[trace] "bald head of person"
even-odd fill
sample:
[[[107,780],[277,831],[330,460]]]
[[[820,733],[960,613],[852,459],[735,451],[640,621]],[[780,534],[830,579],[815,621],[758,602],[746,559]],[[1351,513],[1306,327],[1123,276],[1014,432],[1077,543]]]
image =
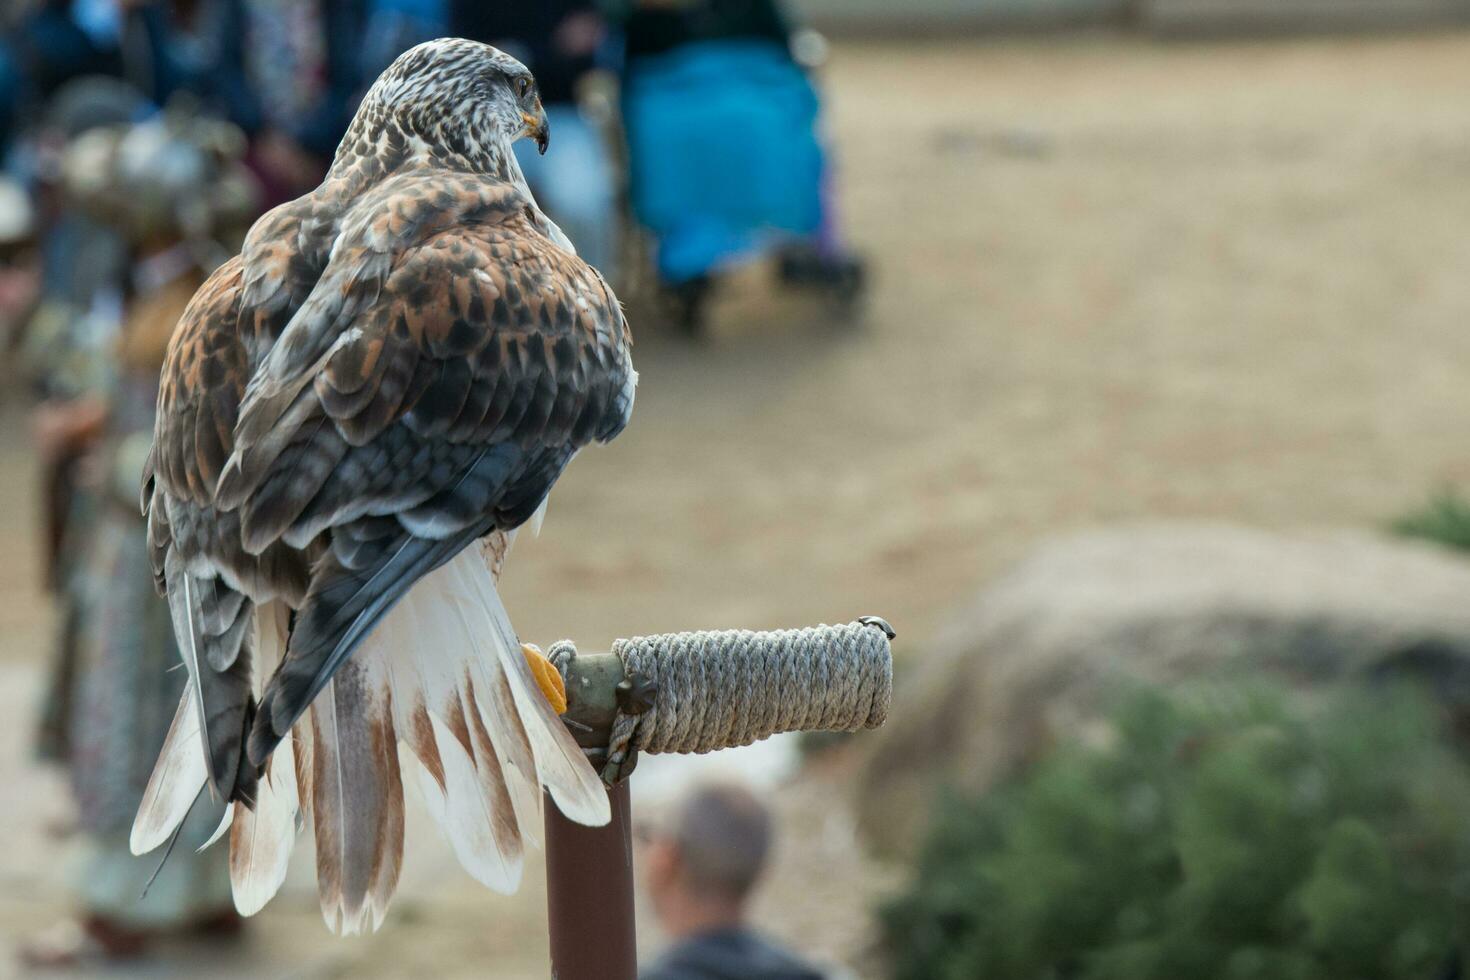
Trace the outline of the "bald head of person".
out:
[[[759,934],[745,921],[748,902],[769,859],[772,843],[772,818],[766,807],[747,788],[730,784],[708,784],[687,794],[647,838],[642,857],[646,890],[670,945],[639,973],[641,980],[714,980],[737,977],[741,980],[823,980],[825,974],[788,949]]]
[[[669,819],[650,835],[645,856],[645,884],[655,911],[671,939],[710,929],[738,926],[743,922],[747,901],[765,866],[772,842],[772,821],[767,808],[746,788],[732,784],[711,784],[693,790],[674,807]]]

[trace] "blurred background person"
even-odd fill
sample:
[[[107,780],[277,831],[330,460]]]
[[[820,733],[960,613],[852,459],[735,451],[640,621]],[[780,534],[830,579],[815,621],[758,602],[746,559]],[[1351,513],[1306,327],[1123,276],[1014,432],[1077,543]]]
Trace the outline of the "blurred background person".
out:
[[[251,159],[274,202],[295,196],[318,183],[346,126],[360,88],[363,23],[368,0],[38,0],[33,8],[17,17],[0,52],[0,85],[13,84],[19,101],[43,102],[68,81],[87,74],[124,79],[154,106],[161,106],[179,92],[188,92],[241,127],[252,137]]]
[[[25,317],[17,322],[12,342],[16,364],[33,403],[31,431],[39,462],[43,580],[56,599],[56,628],[40,722],[39,755],[45,760],[64,764],[69,754],[80,602],[75,571],[95,513],[95,498],[82,490],[79,469],[102,429],[111,355],[122,320],[129,247],[121,230],[89,209],[78,206],[78,182],[100,173],[113,137],[93,140],[93,134],[126,124],[148,111],[146,100],[131,86],[115,78],[92,76],[75,79],[54,94],[32,136],[31,179],[37,201],[38,251],[41,268],[37,300]]]
[[[364,86],[361,45],[367,8],[366,0],[227,0],[231,5],[225,21],[225,44],[220,55],[220,68],[228,79],[229,117],[250,136],[249,164],[262,184],[266,208],[296,197],[315,187],[325,174]]]
[[[672,945],[640,974],[641,980],[820,980],[823,973],[758,935],[747,922],[748,904],[772,851],[773,833],[771,813],[751,791],[736,783],[713,783],[694,789],[672,806],[666,822],[647,833],[643,854],[643,884],[659,922]]]
[[[23,183],[0,172],[0,349],[10,349],[21,325],[28,320],[39,297],[40,267],[37,245],[37,217],[35,204],[28,189]]]
[[[0,112],[8,115],[13,125],[27,108],[40,106],[71,80],[86,75],[123,75],[122,34],[125,6],[118,0],[24,0],[1,15],[4,34],[0,44],[0,85],[5,85]]]
[[[821,56],[822,43],[795,45],[807,54],[798,61],[789,20],[776,0],[641,0],[625,11],[621,24],[625,43],[622,79],[622,110],[627,142],[630,202],[635,217],[654,237],[656,273],[675,322],[692,333],[701,327],[705,298],[721,268],[768,252],[780,255],[780,276],[787,284],[830,287],[844,306],[855,299],[863,284],[863,265],[843,244],[835,221],[830,154],[822,135],[820,95],[809,74]]]
[[[8,96],[4,110],[12,127],[75,79],[90,76],[104,76],[124,80],[145,97],[161,105],[175,90],[200,84],[209,65],[218,63],[212,52],[193,52],[184,39],[209,22],[208,12],[222,10],[225,0],[31,0],[19,4],[0,25],[0,92]],[[204,31],[213,40],[224,35],[212,25]],[[0,125],[0,137],[9,131]]]
[[[233,127],[175,111],[141,124],[90,130],[72,143],[63,162],[65,190],[71,204],[117,232],[128,257],[120,328],[96,370],[104,376],[89,393],[90,432],[76,441],[83,452],[79,492],[88,498],[87,520],[68,525],[67,591],[74,603],[63,749],[80,831],[72,883],[79,914],[40,934],[23,949],[23,957],[35,968],[138,955],[157,937],[169,933],[230,934],[240,926],[231,901],[225,849],[193,850],[219,819],[218,807],[197,805],[184,840],[148,885],[156,861],[130,854],[128,832],[183,685],[168,606],[154,591],[136,492],[151,443],[158,379],[167,342],[189,299],[224,253],[213,240],[254,215],[254,194],[237,165],[245,140]]]
[[[554,150],[542,155],[526,140],[516,144],[517,158],[537,200],[574,243],[580,256],[610,280],[616,279],[618,225],[616,171],[604,131],[581,107],[582,88],[597,66],[597,56],[606,36],[606,25],[595,4],[581,0],[554,0],[533,4],[487,3],[470,0],[453,0],[450,10],[449,33],[489,43],[519,58],[534,73],[554,139]]]
[[[363,32],[360,79],[364,91],[399,54],[419,43],[449,35],[449,0],[367,0]]]

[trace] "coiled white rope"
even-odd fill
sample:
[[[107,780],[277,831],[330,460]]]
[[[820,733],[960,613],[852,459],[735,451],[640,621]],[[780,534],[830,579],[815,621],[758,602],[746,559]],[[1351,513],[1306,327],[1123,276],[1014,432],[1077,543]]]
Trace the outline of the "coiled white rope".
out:
[[[612,730],[603,777],[610,784],[627,775],[636,753],[703,753],[723,748],[746,745],[778,733],[797,731],[853,731],[881,726],[887,716],[892,692],[891,629],[883,620],[869,617],[848,624],[763,632],[740,630],[691,632],[619,639],[611,648],[623,665],[625,680],[619,688],[619,709]],[[576,648],[562,640],[549,650],[549,657],[565,675]]]

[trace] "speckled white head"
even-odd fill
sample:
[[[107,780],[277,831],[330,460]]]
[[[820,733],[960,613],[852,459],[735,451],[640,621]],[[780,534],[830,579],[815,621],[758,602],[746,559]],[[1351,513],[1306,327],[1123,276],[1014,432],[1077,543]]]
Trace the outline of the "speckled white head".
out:
[[[419,44],[400,55],[369,89],[338,152],[339,162],[344,154],[360,155],[390,153],[398,140],[421,141],[431,152],[472,162],[499,163],[515,140],[531,136],[544,153],[550,133],[534,77],[520,61],[489,45],[459,38],[444,38]]]

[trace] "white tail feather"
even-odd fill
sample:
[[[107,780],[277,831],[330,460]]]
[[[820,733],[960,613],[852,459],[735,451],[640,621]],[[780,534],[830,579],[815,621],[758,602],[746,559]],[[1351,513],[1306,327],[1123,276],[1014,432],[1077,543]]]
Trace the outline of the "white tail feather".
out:
[[[207,766],[199,731],[198,699],[195,695],[194,683],[191,679],[186,685],[162,749],[144,793],[130,833],[129,845],[133,854],[142,855],[164,843],[184,819],[207,779]]]
[[[218,842],[233,825],[237,806],[233,804],[224,808],[220,822],[208,838],[196,849],[196,853],[201,853]]]
[[[545,518],[549,501],[549,495],[544,499],[524,525],[530,532],[533,537],[539,537]]]
[[[235,906],[240,915],[253,916],[276,894],[285,878],[297,831],[296,819],[298,810],[293,744],[292,739],[285,739],[273,754],[265,774],[258,783],[255,809],[251,810],[238,801],[231,806],[235,813],[230,840],[230,873]]]
[[[475,598],[450,591],[451,614],[463,630],[462,636],[478,637],[470,647],[476,653],[469,657],[461,675],[460,705],[466,717],[477,723],[471,726],[472,734],[479,736],[475,750],[475,756],[488,759],[502,777],[498,782],[506,791],[523,836],[533,841],[539,840],[538,831],[542,821],[540,789],[534,751],[509,690],[508,682],[496,659],[485,651],[484,627],[473,614]]]
[[[477,759],[493,757],[522,838],[539,847],[542,820],[542,794],[536,773],[533,749],[518,715],[514,712],[505,679],[501,677],[487,692],[481,670],[481,686],[475,687],[470,677],[466,679],[466,712],[475,723],[472,727],[475,741]],[[511,710],[501,710],[502,703]]]
[[[507,684],[513,701],[481,706],[481,714],[487,721],[517,716],[532,749],[538,783],[550,792],[558,808],[570,819],[588,826],[606,825],[610,818],[609,802],[604,785],[535,682],[485,562],[472,558],[468,548],[443,568],[453,593],[474,597],[466,606],[468,626],[480,640],[479,650],[488,646],[488,656],[476,657],[474,662],[476,690],[497,691]]]

